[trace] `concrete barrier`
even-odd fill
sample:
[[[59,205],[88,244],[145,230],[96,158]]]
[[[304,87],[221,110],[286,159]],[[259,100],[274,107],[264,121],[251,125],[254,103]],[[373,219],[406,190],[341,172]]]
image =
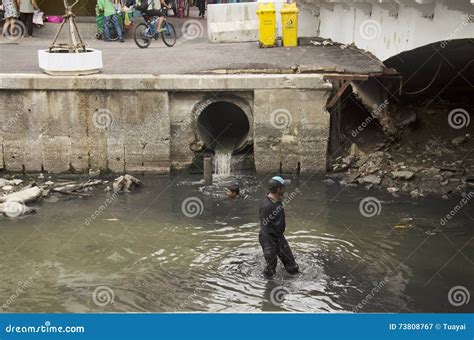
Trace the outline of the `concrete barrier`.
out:
[[[258,0],[258,2],[242,3],[214,4],[208,5],[208,36],[211,43],[241,42],[258,41],[258,30],[259,24],[258,17],[256,13],[260,2],[273,2],[276,10],[277,36],[282,37],[282,28],[280,11],[283,6],[284,0],[274,0],[272,1]],[[317,36],[319,22],[319,18],[313,15],[310,10],[304,8],[300,8],[298,34],[301,37],[312,37]]]
[[[208,23],[208,34],[209,42],[214,43],[237,42],[242,42],[257,41],[258,37],[258,19],[256,13],[258,7],[258,3],[232,3],[230,4],[212,4],[208,5],[208,11],[207,15]]]

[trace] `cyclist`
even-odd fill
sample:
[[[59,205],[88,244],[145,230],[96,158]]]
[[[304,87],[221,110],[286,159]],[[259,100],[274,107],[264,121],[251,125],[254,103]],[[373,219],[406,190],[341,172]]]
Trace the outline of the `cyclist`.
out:
[[[167,4],[165,0],[160,0],[159,2],[160,8],[158,9],[155,8],[155,0],[128,0],[126,5],[126,9],[133,7],[142,13],[142,15],[150,17],[159,17],[158,25],[157,28],[157,32],[160,33],[164,31],[162,26],[164,19],[164,8],[171,9],[171,6]]]

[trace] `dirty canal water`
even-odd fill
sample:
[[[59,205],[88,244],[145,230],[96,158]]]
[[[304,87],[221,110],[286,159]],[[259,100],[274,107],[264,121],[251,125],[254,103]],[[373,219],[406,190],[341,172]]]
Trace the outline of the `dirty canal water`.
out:
[[[320,178],[302,179],[293,183],[287,190],[287,237],[301,267],[301,273],[290,277],[279,264],[276,277],[269,281],[262,276],[263,259],[258,240],[257,212],[268,178],[247,176],[220,179],[210,188],[204,187],[201,176],[179,177],[143,177],[144,187],[135,192],[107,198],[107,193],[101,190],[94,191],[88,199],[76,198],[64,201],[41,203],[37,214],[14,220],[0,219],[0,296],[4,312],[242,312],[275,311],[324,312],[472,312],[467,305],[455,307],[448,298],[449,291],[456,286],[472,287],[474,276],[472,262],[474,251],[473,211],[472,204],[466,206],[443,226],[439,221],[457,205],[460,199],[440,200],[430,197],[416,201],[388,196],[383,193],[324,184]],[[233,181],[240,181],[243,196],[233,202],[225,199],[224,186]],[[367,198],[376,199],[371,208],[361,208],[360,201]]]

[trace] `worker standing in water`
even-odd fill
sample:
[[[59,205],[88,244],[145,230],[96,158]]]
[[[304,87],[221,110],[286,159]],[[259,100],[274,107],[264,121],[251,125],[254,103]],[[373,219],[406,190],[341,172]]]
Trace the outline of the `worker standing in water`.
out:
[[[290,184],[291,180],[285,180],[279,176],[275,176],[269,182],[269,191],[265,197],[260,207],[259,216],[261,228],[259,235],[259,241],[262,247],[266,264],[264,275],[271,278],[276,272],[277,258],[280,258],[287,272],[291,274],[295,274],[299,272],[299,267],[295,260],[293,253],[284,235],[286,225],[284,207],[282,201],[286,186]]]

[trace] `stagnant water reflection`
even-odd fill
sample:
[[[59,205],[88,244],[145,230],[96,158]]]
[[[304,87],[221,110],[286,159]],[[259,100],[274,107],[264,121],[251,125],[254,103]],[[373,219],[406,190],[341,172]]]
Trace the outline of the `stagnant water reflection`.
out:
[[[225,201],[222,181],[210,188],[203,187],[200,177],[143,177],[145,187],[137,192],[121,195],[105,208],[106,193],[101,191],[86,199],[42,203],[39,214],[18,220],[0,219],[0,308],[8,312],[158,312],[189,311],[234,312],[275,311],[328,312],[473,312],[473,302],[456,308],[448,302],[448,292],[454,286],[473,287],[473,222],[468,215],[474,216],[472,203],[464,208],[444,227],[438,222],[460,201],[394,199],[382,193],[326,185],[316,178],[293,185],[287,190],[293,197],[287,205],[287,236],[303,272],[295,276],[287,275],[279,265],[276,277],[270,281],[262,277],[263,261],[257,238],[258,230],[257,217],[258,205],[265,192],[265,178],[239,177],[243,190],[243,198],[234,202]],[[373,217],[362,217],[358,207],[362,198],[374,196],[381,201],[381,211]],[[414,228],[394,228],[401,218],[413,217]],[[442,232],[433,232],[438,227]]]

